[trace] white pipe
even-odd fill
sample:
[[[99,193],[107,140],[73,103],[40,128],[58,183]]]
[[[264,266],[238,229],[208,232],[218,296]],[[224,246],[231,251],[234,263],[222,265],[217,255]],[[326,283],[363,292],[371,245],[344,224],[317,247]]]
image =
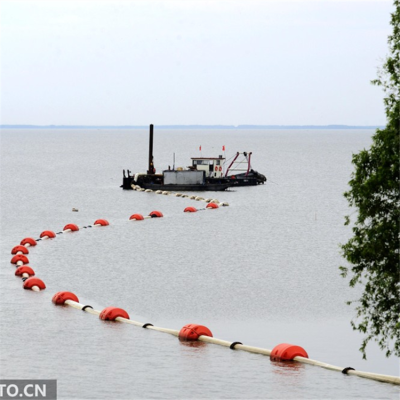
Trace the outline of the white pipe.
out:
[[[212,337],[202,335],[200,336],[199,336],[198,340],[201,341],[205,342],[219,345],[227,347],[231,347],[229,346],[233,343],[228,341],[222,340]]]
[[[271,352],[271,350],[262,348],[244,345],[238,344],[235,345],[235,350],[242,350],[254,353],[261,354],[265,355],[270,356]]]
[[[387,375],[373,373],[354,370],[350,370],[346,373],[349,375],[355,375],[361,377],[379,381],[384,382],[400,385],[400,377],[391,376]]]
[[[67,300],[63,303],[77,309],[82,310],[85,305],[74,301],[72,300]],[[87,308],[84,311],[94,315],[100,315],[101,312],[99,310],[95,310],[91,308]]]
[[[23,262],[21,261],[17,261],[16,265],[18,266],[22,266],[23,264]]]
[[[296,361],[312,365],[321,367],[327,369],[336,371],[341,372],[344,368],[339,367],[335,366],[322,362],[308,358],[303,357],[299,356],[297,356],[292,359],[295,361]]]
[[[27,247],[30,247],[30,243],[27,243],[23,246]]]
[[[400,377],[386,375],[353,370],[349,370],[347,374],[384,382],[400,385]],[[299,356],[295,356],[292,360],[339,372],[343,372],[343,368],[335,366],[315,360]],[[236,344],[234,348],[237,350],[241,350],[264,355],[270,356],[271,350],[262,348],[244,345],[240,344]],[[231,347],[232,342],[202,335],[197,339],[203,342],[220,345],[226,347]],[[180,331],[148,325],[145,329],[149,329],[170,334],[178,337]],[[143,327],[143,323],[121,317],[118,317],[114,320],[124,323],[132,324],[133,325]],[[70,306],[81,310],[84,306],[83,304],[70,300],[66,300],[64,304],[66,304]],[[100,311],[89,308],[84,310],[90,314],[99,315]],[[33,286],[32,290],[37,291],[41,291],[37,286]]]
[[[31,290],[34,291],[39,292],[40,290],[41,289],[37,286],[35,285],[31,287]]]
[[[179,331],[171,329],[158,327],[154,326],[149,326],[145,329],[149,329],[166,333],[168,333],[170,334],[178,337],[179,335]]]
[[[29,278],[29,274],[25,272],[25,273],[22,274],[22,278]]]
[[[136,173],[134,177],[134,180],[136,183],[139,176],[144,176],[148,174],[142,173]]]
[[[64,233],[71,232],[71,229],[67,229],[62,232]]]
[[[139,322],[129,319],[127,319],[122,317],[118,317],[114,319],[119,322],[131,324],[133,325],[142,327],[145,324],[140,322]]]
[[[45,236],[41,237],[41,240],[44,240],[49,238],[49,236]]]
[[[387,375],[373,373],[360,371],[356,370],[348,370],[346,375],[353,375],[379,381],[391,383],[400,385],[400,377],[398,377]],[[304,363],[321,367],[327,369],[339,372],[342,372],[344,368],[342,367],[335,366],[315,360],[298,356],[292,360]]]

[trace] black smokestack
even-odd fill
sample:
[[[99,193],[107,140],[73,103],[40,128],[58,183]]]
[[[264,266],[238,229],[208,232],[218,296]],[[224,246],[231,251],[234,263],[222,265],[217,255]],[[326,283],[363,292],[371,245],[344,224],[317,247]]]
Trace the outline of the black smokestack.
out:
[[[149,161],[147,174],[154,174],[155,172],[155,170],[153,160],[153,124],[150,124],[149,141]]]

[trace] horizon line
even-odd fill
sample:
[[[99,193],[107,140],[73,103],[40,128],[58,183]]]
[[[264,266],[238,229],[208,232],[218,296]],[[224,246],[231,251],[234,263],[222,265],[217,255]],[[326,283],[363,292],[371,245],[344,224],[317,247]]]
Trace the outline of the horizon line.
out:
[[[383,125],[351,125],[339,124],[317,125],[310,124],[308,125],[288,125],[244,124],[237,125],[219,124],[188,124],[184,125],[172,124],[168,125],[165,124],[161,125],[153,125],[158,129],[319,129],[323,128],[328,129],[382,129],[386,127]],[[14,124],[1,124],[0,129],[148,129],[149,125],[52,125]]]

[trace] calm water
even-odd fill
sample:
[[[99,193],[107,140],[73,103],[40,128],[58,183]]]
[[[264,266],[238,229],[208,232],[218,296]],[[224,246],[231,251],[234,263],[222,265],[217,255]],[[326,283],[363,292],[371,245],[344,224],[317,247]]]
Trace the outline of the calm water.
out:
[[[228,157],[239,151],[253,151],[253,167],[269,178],[267,185],[205,195],[229,202],[230,207],[193,214],[182,213],[186,206],[204,207],[204,203],[168,196],[121,190],[122,168],[141,173],[147,167],[148,131],[1,131],[1,378],[57,379],[59,399],[205,398],[264,399],[370,398],[391,399],[400,397],[398,387],[295,363],[276,363],[263,356],[205,344],[186,345],[169,335],[118,323],[102,323],[94,316],[71,308],[54,307],[50,299],[57,291],[68,290],[77,294],[81,302],[99,309],[112,305],[126,309],[132,319],[178,330],[187,323],[200,323],[210,328],[215,337],[271,349],[279,343],[288,342],[304,347],[311,358],[344,367],[399,376],[399,364],[396,358],[386,359],[376,346],[370,345],[367,361],[362,360],[358,350],[362,336],[352,331],[349,322],[355,313],[344,302],[359,295],[339,274],[338,266],[343,264],[338,246],[352,234],[343,224],[344,216],[350,212],[343,197],[351,171],[351,154],[370,144],[371,131],[159,131],[155,130],[155,165],[159,171],[171,164],[176,152],[176,166],[187,166],[201,144],[203,156],[217,156],[225,144]],[[87,225],[104,217],[111,223],[108,228],[88,229],[42,242],[30,251],[30,264],[48,288],[39,293],[23,291],[10,263],[10,249],[28,235],[37,238],[44,229],[59,231],[68,223]],[[153,210],[162,210],[164,218],[136,222],[128,221],[130,215],[137,212],[147,214]]]

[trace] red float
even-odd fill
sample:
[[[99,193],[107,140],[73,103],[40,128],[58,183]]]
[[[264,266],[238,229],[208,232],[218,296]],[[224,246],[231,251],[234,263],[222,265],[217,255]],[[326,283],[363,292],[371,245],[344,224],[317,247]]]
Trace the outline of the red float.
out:
[[[94,224],[95,225],[108,226],[109,224],[109,222],[107,220],[103,219],[99,219],[95,221]]]
[[[18,254],[12,257],[11,261],[12,264],[17,264],[18,262],[22,262],[24,264],[28,264],[29,262],[28,258],[24,255],[20,254]]]
[[[207,208],[212,209],[216,209],[220,207],[215,203],[208,203],[206,207]]]
[[[71,300],[79,303],[79,299],[78,298],[74,293],[65,291],[61,291],[63,292],[58,292],[53,296],[52,301],[54,304],[59,305],[64,305],[65,301],[67,300]]]
[[[24,283],[23,284],[23,288],[26,289],[32,289],[33,286],[36,286],[40,288],[40,290],[44,290],[46,287],[46,286],[42,280],[38,278],[34,277],[29,277],[31,278],[26,279]]]
[[[29,252],[27,248],[25,246],[21,245],[19,245],[15,246],[11,251],[11,255],[12,253],[13,255],[19,253],[17,252],[22,252],[24,254],[29,254]]]
[[[56,236],[56,235],[53,231],[47,230],[45,231],[44,231],[40,234],[40,238],[42,238],[46,236],[49,238],[55,238]]]
[[[28,237],[22,240],[20,244],[23,245],[29,244],[31,246],[36,246],[37,244],[36,240],[32,238]]]
[[[130,319],[128,313],[124,310],[120,308],[112,307],[107,307],[100,313],[99,318],[102,320],[106,320],[113,321],[118,317],[122,317],[128,319]]]
[[[191,324],[187,324],[180,330],[179,335],[179,339],[183,341],[194,341],[198,340],[199,336],[206,336],[213,337],[213,336],[210,330],[206,327],[201,325]]]
[[[143,215],[139,214],[134,214],[128,219],[133,220],[144,220],[144,219]]]
[[[16,277],[17,276],[21,276],[26,273],[27,274],[31,275],[29,276],[34,276],[35,274],[34,270],[29,266],[28,265],[24,265],[19,267],[18,267],[15,272]]]
[[[68,224],[64,226],[63,231],[68,230],[75,231],[79,231],[79,227],[75,224]]]
[[[164,217],[163,216],[162,212],[158,211],[153,211],[148,215],[151,216],[153,218],[159,217],[158,218]]]
[[[184,210],[184,212],[197,212],[198,210],[194,207],[193,207],[189,206],[191,207],[186,207]]]
[[[274,347],[274,348],[271,353],[270,358],[273,360],[278,360],[276,361],[285,360],[293,360],[294,357],[299,356],[306,358],[308,358],[308,354],[307,353],[302,347],[286,343],[282,343]]]

